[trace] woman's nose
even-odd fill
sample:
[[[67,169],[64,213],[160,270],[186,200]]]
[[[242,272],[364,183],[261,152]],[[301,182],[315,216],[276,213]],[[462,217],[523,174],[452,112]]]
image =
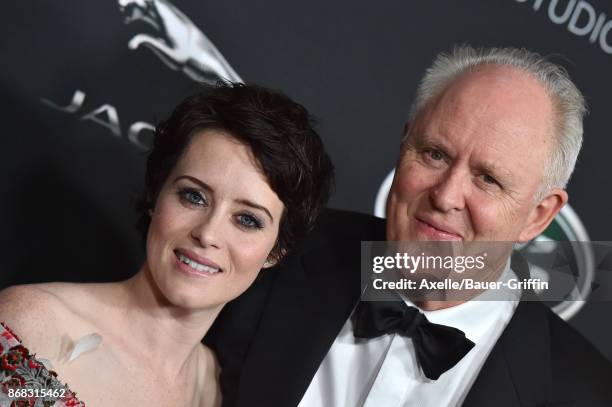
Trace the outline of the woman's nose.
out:
[[[203,215],[194,226],[191,231],[191,237],[203,247],[208,247],[221,248],[223,239],[223,216],[219,212],[212,211]]]

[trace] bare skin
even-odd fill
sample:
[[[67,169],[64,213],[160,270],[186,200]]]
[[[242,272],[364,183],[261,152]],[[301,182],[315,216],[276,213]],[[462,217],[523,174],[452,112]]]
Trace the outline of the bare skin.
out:
[[[424,107],[415,121],[405,127],[408,135],[403,147],[387,203],[387,239],[397,241],[527,242],[537,236],[547,227],[568,199],[567,191],[555,187],[536,203],[534,199],[541,187],[544,173],[544,158],[548,155],[554,140],[555,109],[552,100],[537,79],[514,68],[493,65],[479,68],[460,77],[448,86],[441,95]],[[428,301],[418,304],[422,309],[435,310],[457,305],[463,301]],[[491,276],[492,280],[497,278],[504,268],[500,266]]]
[[[266,262],[276,242],[283,205],[254,161],[250,149],[223,132],[209,130],[195,136],[163,185],[152,211],[147,240],[147,259],[137,274],[127,281],[107,284],[78,284],[52,283],[12,287],[0,292],[0,321],[5,321],[17,334],[30,351],[51,362],[61,381],[65,382],[87,406],[219,406],[218,367],[212,352],[200,343],[224,305],[247,289],[264,265],[269,267],[273,262]],[[94,332],[103,337],[99,347],[71,361],[65,356],[74,342]]]
[[[131,405],[136,406],[219,406],[221,401],[218,386],[218,366],[212,352],[199,342],[218,314],[217,309],[195,313],[183,312],[182,317],[176,317],[176,310],[161,301],[144,269],[133,278],[121,283],[92,284],[47,283],[14,287],[0,292],[0,319],[7,323],[29,349],[39,357],[50,360],[60,380],[66,383],[89,406]],[[76,340],[93,333],[101,335],[102,341],[98,348],[84,354],[69,363],[67,350]]]

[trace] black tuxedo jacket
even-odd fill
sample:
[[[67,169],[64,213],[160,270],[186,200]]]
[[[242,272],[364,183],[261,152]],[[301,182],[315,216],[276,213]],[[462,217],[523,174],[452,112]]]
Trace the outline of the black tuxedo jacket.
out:
[[[385,240],[385,221],[366,215],[328,209],[322,216],[317,226],[299,247],[277,267],[262,271],[253,285],[246,293],[226,306],[205,339],[205,343],[215,351],[222,370],[220,376],[224,407],[249,406],[291,407],[298,404],[322,361],[359,299],[360,291],[360,240]],[[583,406],[587,407],[612,406],[612,368],[610,363],[579,334],[542,304],[535,302],[520,302],[514,315],[490,354],[464,402],[465,407],[506,407]]]

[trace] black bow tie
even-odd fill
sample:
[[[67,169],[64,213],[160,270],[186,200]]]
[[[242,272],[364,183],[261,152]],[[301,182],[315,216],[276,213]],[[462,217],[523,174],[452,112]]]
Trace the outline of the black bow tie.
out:
[[[408,306],[401,300],[396,301],[364,301],[359,303],[354,312],[354,336],[360,338],[373,338],[389,333],[398,333],[412,338],[414,345],[417,359],[426,377],[435,380],[461,360],[473,347],[474,343],[465,337],[464,331],[451,327],[432,323],[417,308]]]

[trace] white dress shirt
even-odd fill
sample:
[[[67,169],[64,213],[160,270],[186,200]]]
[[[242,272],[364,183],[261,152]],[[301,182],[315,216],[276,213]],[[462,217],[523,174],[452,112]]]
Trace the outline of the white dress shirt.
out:
[[[453,307],[432,311],[422,311],[430,322],[454,327],[461,330],[476,344],[454,367],[447,371],[436,381],[425,377],[417,361],[412,339],[398,334],[387,334],[375,339],[354,338],[352,317],[347,320],[320,366],[301,401],[298,407],[425,407],[458,406],[462,404],[491,350],[511,318],[520,298],[520,291],[512,291],[503,287],[494,294],[497,301],[486,300],[493,293],[485,292],[472,300]],[[500,278],[500,282],[516,277],[508,265]]]

